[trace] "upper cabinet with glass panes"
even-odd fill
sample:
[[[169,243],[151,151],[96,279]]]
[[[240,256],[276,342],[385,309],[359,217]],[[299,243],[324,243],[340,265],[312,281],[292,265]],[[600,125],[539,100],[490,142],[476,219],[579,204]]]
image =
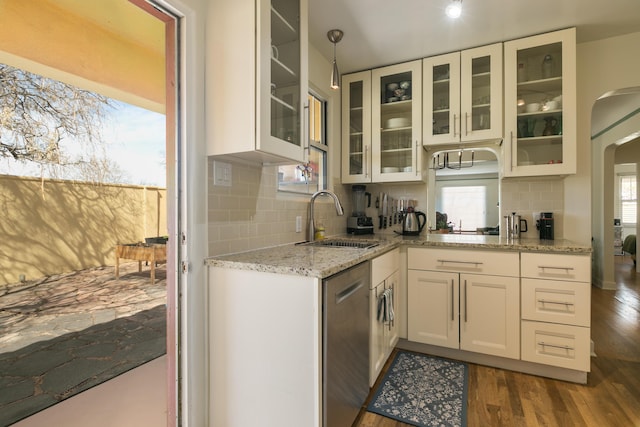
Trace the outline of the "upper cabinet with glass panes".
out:
[[[422,181],[427,177],[422,168],[424,155],[421,142],[421,99],[422,95],[421,62],[420,60],[342,76],[342,183],[384,182],[405,182]]]
[[[307,0],[218,0],[211,3],[208,17],[207,46],[211,54],[207,56],[207,79],[208,155],[231,155],[260,163],[289,163],[306,161],[307,141],[303,128],[308,89],[308,49]]]
[[[425,146],[478,141],[503,138],[502,64],[502,43],[491,45],[424,59],[423,64],[424,97],[423,112],[423,142]]]
[[[575,28],[559,31],[507,42],[504,45],[505,59],[505,113],[504,176],[525,176],[574,174],[576,170],[576,39]]]

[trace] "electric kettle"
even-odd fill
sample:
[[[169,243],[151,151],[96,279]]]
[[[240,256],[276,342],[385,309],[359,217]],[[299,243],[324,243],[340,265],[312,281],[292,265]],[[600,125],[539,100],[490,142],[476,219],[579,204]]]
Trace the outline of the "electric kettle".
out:
[[[403,219],[402,224],[402,235],[419,235],[426,223],[426,215],[422,212],[414,212],[414,207],[408,207]],[[422,221],[419,219],[422,218]]]

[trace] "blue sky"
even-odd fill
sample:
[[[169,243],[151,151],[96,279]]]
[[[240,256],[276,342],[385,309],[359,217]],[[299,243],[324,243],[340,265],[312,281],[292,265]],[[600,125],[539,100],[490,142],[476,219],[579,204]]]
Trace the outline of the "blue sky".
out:
[[[165,118],[164,114],[160,114],[118,101],[112,100],[114,108],[109,110],[109,115],[103,124],[102,135],[106,145],[106,155],[122,169],[123,177],[122,184],[144,185],[166,187]],[[0,164],[0,174],[23,176],[40,176],[40,169],[33,164],[16,162],[11,159],[1,159]]]
[[[166,187],[165,117],[164,115],[116,101],[115,108],[111,114],[111,119],[105,125],[103,136],[108,145],[108,156],[121,167],[130,180],[130,184],[150,185]]]

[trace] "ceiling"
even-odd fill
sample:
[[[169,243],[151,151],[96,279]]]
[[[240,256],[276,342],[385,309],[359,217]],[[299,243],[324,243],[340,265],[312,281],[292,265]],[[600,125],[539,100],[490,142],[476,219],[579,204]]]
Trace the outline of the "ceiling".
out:
[[[309,40],[326,58],[331,59],[333,54],[332,45],[325,34],[331,29],[338,28],[344,30],[344,37],[337,47],[338,64],[341,74],[435,55],[575,26],[579,43],[601,39],[640,31],[640,0],[462,0],[463,14],[458,20],[450,20],[443,12],[450,0],[309,0]]]
[[[128,0],[12,0],[0,0],[0,62],[95,92],[157,112],[164,112],[166,79],[165,74],[165,24]]]

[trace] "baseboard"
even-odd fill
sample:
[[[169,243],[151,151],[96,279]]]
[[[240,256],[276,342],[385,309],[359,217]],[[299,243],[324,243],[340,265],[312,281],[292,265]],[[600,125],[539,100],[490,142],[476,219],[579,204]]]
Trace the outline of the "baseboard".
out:
[[[519,360],[494,356],[454,349],[412,342],[405,339],[400,339],[397,345],[398,348],[406,350],[419,352],[432,355],[503,369],[581,384],[587,384],[587,372],[573,370]]]

